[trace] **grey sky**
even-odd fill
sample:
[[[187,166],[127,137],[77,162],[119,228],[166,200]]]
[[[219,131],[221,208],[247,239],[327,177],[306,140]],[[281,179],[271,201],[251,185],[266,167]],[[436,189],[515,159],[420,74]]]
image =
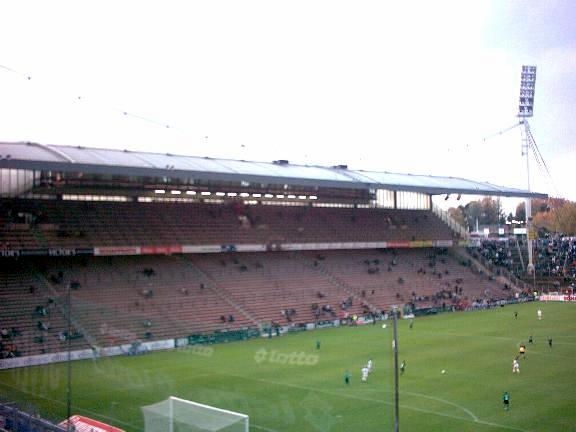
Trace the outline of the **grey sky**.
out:
[[[514,187],[526,188],[525,163],[520,154],[520,133],[517,129],[483,142],[483,138],[515,123],[521,65],[538,65],[535,116],[531,121],[532,130],[557,186],[554,190],[532,160],[533,189],[576,200],[576,183],[571,179],[576,162],[576,5],[569,1],[441,1],[437,2],[216,0],[202,1],[3,2],[0,6],[0,64],[18,72],[0,69],[0,141],[19,140],[260,160],[287,159],[293,162],[329,165],[344,163],[355,168],[459,176]]]

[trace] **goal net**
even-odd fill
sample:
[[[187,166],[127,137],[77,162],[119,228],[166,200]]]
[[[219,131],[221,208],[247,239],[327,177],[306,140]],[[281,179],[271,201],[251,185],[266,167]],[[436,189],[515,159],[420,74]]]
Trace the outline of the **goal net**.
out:
[[[158,403],[142,407],[145,425],[145,432],[203,432],[208,431],[231,432],[249,432],[249,419],[247,415],[242,414],[205,405],[171,396],[167,399]]]

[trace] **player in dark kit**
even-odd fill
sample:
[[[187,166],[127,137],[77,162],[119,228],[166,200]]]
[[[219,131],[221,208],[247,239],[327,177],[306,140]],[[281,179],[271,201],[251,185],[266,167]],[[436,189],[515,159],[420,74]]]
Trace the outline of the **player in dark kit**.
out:
[[[502,398],[504,406],[504,409],[506,410],[510,409],[509,408],[510,397],[509,394],[506,390],[503,394]]]
[[[347,369],[344,375],[345,384],[348,385],[350,384],[351,375],[349,371]]]
[[[524,358],[525,356],[526,348],[524,344],[521,344],[519,350],[519,356],[520,358]]]

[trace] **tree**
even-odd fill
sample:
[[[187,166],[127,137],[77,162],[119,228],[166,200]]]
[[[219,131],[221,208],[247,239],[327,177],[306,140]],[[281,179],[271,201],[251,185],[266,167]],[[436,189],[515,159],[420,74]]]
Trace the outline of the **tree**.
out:
[[[460,207],[454,208],[452,207],[448,209],[448,213],[450,217],[451,217],[458,223],[463,226],[466,226],[466,223],[464,214],[462,210],[462,206],[458,206]]]
[[[531,210],[533,218],[537,213],[544,213],[561,207],[568,201],[564,199],[560,198],[549,198],[547,199],[535,199],[531,200]],[[516,216],[517,220],[521,221],[525,221],[525,202],[520,202],[516,208]]]
[[[533,223],[536,228],[541,229],[545,229],[551,232],[558,233],[562,233],[568,235],[576,235],[576,203],[565,200],[559,200],[557,199],[549,204],[547,212],[538,212],[533,218]]]
[[[532,200],[531,204],[532,210],[532,222],[535,228],[541,231],[546,231],[556,233],[562,233],[568,235],[576,235],[576,203],[560,198],[550,198],[546,200],[540,199]],[[525,220],[525,203],[520,203],[516,209],[516,218],[521,218],[517,220]]]
[[[525,202],[522,202],[517,205],[515,212],[515,219],[518,221],[525,221],[526,219],[526,211]]]
[[[490,197],[485,197],[480,201],[481,207],[484,224],[496,224],[505,222],[505,217],[502,211],[500,199],[493,199]]]
[[[479,201],[472,201],[462,207],[462,211],[465,220],[468,227],[475,229],[477,220],[479,224],[482,224],[481,218],[482,212],[481,207]]]
[[[500,223],[505,223],[505,216],[502,210],[499,199],[495,200],[490,197],[485,197],[480,200],[470,202],[463,206],[462,205],[457,208],[451,208],[447,211],[453,218],[470,229],[475,229],[477,220],[479,225],[492,225]]]
[[[570,236],[576,236],[576,203],[574,202],[567,201],[562,207],[554,211],[558,213],[558,217],[560,232]]]

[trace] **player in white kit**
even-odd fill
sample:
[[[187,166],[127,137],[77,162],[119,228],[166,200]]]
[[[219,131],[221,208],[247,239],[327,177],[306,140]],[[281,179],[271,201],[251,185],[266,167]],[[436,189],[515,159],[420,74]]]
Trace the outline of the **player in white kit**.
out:
[[[361,371],[362,375],[361,379],[362,381],[363,382],[367,382],[367,377],[368,379],[369,370],[367,366],[363,367]]]
[[[513,361],[513,368],[512,372],[514,373],[518,373],[519,375],[520,371],[519,367],[519,363],[515,358]]]

